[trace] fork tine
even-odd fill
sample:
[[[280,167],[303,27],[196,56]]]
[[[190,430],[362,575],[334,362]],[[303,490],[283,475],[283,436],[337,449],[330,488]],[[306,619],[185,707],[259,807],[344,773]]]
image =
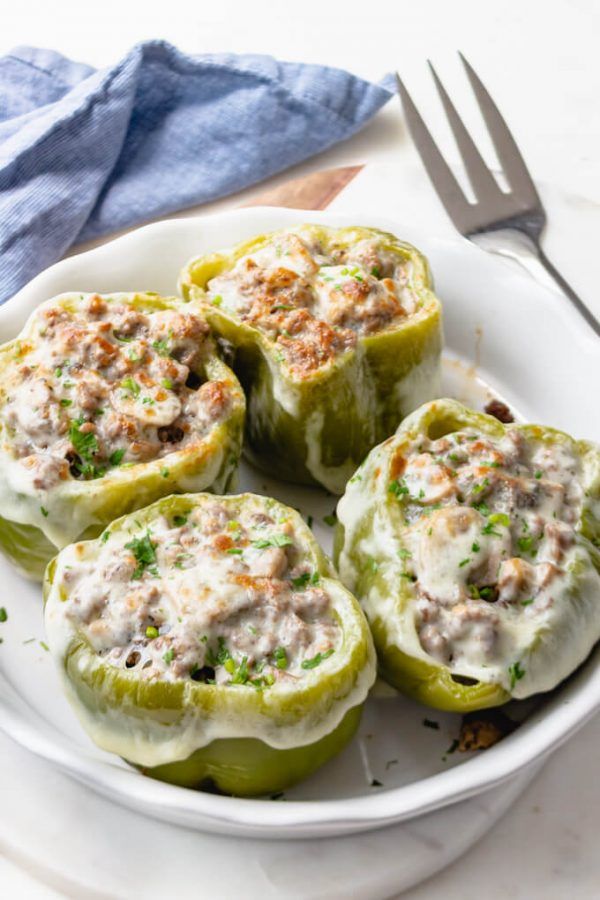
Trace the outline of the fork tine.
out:
[[[433,66],[431,61],[427,61],[459,150],[461,154],[469,179],[478,201],[497,201],[501,199],[501,192],[499,187],[478,150]]]
[[[418,111],[398,74],[396,75],[399,91],[402,103],[411,134],[418,150],[428,175],[436,190],[448,214],[459,231],[463,231],[469,224],[471,217],[469,204],[461,188],[434,141],[424,121]]]
[[[541,203],[538,194],[519,149],[501,114],[487,90],[472,67],[460,51],[458,52],[473,90],[500,162],[511,188],[515,195],[529,203]]]

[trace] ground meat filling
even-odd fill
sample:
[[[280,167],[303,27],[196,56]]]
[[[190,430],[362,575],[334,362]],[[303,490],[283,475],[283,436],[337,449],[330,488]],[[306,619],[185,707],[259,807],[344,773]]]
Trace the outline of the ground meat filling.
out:
[[[140,463],[162,457],[202,437],[226,413],[229,402],[227,386],[221,382],[202,382],[193,371],[201,366],[208,326],[199,317],[169,309],[144,311],[117,299],[110,300],[94,295],[77,304],[43,306],[36,317],[33,337],[21,342],[5,388],[0,418],[9,438],[10,448],[30,476],[35,489],[48,490],[69,477],[84,480],[100,477],[110,468],[129,463]]]
[[[268,245],[239,259],[232,270],[208,282],[209,299],[212,303],[262,331],[276,344],[280,359],[299,377],[308,374],[356,345],[359,336],[370,335],[398,324],[418,309],[420,303],[409,285],[410,264],[382,247],[378,239],[359,241],[347,248],[326,248],[315,242],[311,235],[299,230],[281,233]]]
[[[143,679],[192,680],[208,683],[242,685],[262,690],[278,682],[295,682],[332,655],[340,642],[341,631],[318,573],[305,560],[291,520],[280,512],[269,512],[269,508],[225,505],[216,502],[170,518],[161,517],[154,524],[129,535],[108,536],[96,560],[66,569],[64,579],[69,595],[66,614],[85,635],[105,663],[133,671]]]
[[[508,429],[502,439],[495,440],[466,429],[435,440],[422,440],[393,460],[390,490],[407,501],[404,512],[407,527],[400,552],[405,568],[405,576],[413,582],[416,593],[416,625],[422,648],[436,660],[459,672],[465,663],[483,670],[506,656],[519,623],[532,623],[556,602],[564,588],[567,566],[572,561],[582,500],[580,463],[566,446],[528,439],[517,429]],[[511,686],[525,673],[517,661],[510,669]]]

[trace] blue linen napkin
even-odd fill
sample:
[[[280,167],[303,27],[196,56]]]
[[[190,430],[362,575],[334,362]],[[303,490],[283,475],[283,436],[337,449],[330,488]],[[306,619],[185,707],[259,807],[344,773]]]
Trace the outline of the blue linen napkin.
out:
[[[392,95],[387,78],[378,86],[331,67],[281,62],[267,56],[223,54],[187,57],[165,41],[140,43],[116,64],[101,70],[71,61],[53,51],[23,47],[0,59],[0,304],[40,271],[61,257],[71,245],[240,190],[319,152],[358,131]]]

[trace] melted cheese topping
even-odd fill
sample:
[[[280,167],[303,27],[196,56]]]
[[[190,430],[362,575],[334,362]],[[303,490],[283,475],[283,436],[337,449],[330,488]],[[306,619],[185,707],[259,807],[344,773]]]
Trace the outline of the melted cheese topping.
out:
[[[348,711],[363,703],[375,678],[375,655],[368,630],[352,597],[339,582],[320,572],[328,568],[306,536],[306,527],[295,513],[272,500],[250,495],[220,498],[190,494],[160,502],[163,513],[134,513],[98,540],[71,544],[57,558],[45,606],[46,637],[67,694],[88,733],[100,747],[146,767],[188,758],[195,750],[223,738],[255,738],[281,749],[312,744],[336,729]],[[170,684],[181,703],[167,709],[130,702],[103,702],[110,668],[132,687],[130,695],[150,696],[154,687]],[[79,682],[99,687],[97,703],[83,702]]]
[[[160,458],[202,437],[227,412],[229,400],[225,386],[219,382],[202,383],[193,371],[200,366],[208,327],[200,317],[170,309],[143,311],[128,304],[126,294],[110,300],[96,295],[83,295],[76,300],[52,301],[39,308],[28,324],[24,338],[17,342],[14,358],[4,371],[0,401],[0,451],[19,465],[10,467],[19,490],[42,496],[65,481],[96,479],[115,466]]]
[[[109,535],[98,554],[81,559],[75,551],[61,578],[68,597],[59,610],[108,665],[126,669],[142,679],[171,681],[184,679],[221,684],[241,684],[262,689],[282,681],[297,681],[334,654],[342,634],[318,574],[306,563],[290,518],[243,506],[223,505],[216,501],[169,520],[163,516],[147,528],[130,533]]]
[[[406,578],[416,603],[398,605],[393,585],[385,596],[375,588],[362,604],[370,618],[382,617],[393,634],[393,640],[410,655],[442,664],[459,676],[501,684],[517,698],[553,688],[587,656],[600,634],[600,577],[577,533],[584,500],[585,475],[580,457],[567,442],[535,440],[515,427],[496,440],[468,429],[435,440],[417,439],[392,454],[389,472],[395,476],[387,485],[389,502],[396,502],[404,527],[398,532],[387,510],[374,510],[372,533],[358,541],[362,554],[395,560],[388,580]],[[369,476],[360,474],[340,503],[337,514],[346,528],[346,547],[340,558],[340,574],[351,588],[360,576],[348,550],[366,509],[359,479]]]
[[[383,248],[379,239],[362,240],[347,248],[325,249],[300,228],[278,234],[271,243],[240,258],[232,270],[214,278],[207,285],[209,300],[216,306],[264,332],[276,345],[283,361],[296,376],[306,375],[357,345],[358,336],[370,335],[399,324],[420,307],[420,302],[409,284],[411,264]]]

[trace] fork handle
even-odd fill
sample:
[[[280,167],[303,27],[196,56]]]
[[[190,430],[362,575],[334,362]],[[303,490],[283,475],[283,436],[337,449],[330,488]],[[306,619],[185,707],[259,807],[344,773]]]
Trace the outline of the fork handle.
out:
[[[536,243],[535,248],[537,259],[561,290],[568,298],[594,331],[600,338],[600,323],[590,310],[548,258],[539,244]]]

